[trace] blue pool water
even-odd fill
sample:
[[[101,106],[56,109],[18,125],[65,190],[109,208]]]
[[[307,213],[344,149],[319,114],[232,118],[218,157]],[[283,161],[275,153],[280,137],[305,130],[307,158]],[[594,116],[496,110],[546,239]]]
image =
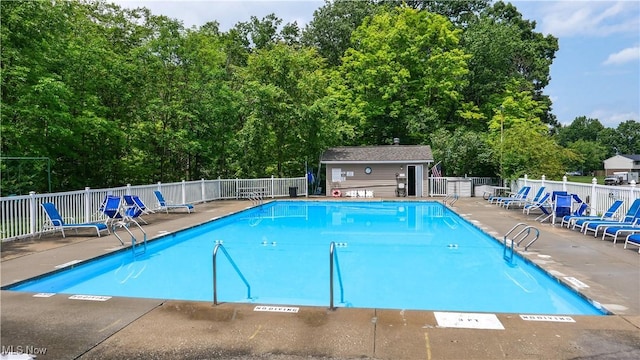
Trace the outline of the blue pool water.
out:
[[[209,301],[213,300],[212,252],[217,242],[222,244],[250,285],[251,298],[247,298],[248,289],[220,250],[217,259],[217,296],[219,302],[251,302],[264,304],[328,306],[329,302],[329,259],[330,243],[335,242],[334,302],[337,307],[350,307],[542,314],[576,314],[603,315],[602,311],[534,266],[517,257],[512,264],[503,260],[502,245],[438,202],[342,202],[283,201],[271,203],[150,242],[145,252],[136,254],[129,250],[14,286],[9,290],[37,292]]]

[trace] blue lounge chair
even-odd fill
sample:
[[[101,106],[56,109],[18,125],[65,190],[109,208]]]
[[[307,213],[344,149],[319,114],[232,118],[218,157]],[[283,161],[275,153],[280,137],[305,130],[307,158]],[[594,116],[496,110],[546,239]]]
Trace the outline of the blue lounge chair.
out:
[[[147,208],[146,206],[138,196],[134,195],[124,195],[123,198],[127,208],[124,213],[133,216],[131,217],[137,218],[146,224],[148,224],[147,221],[142,218],[141,215],[154,213],[154,211]]]
[[[568,216],[572,214],[573,202],[573,197],[570,195],[558,195],[554,203],[554,209],[552,213],[552,224],[555,224],[557,218],[563,218],[564,216]]]
[[[501,205],[504,201],[516,200],[525,199],[527,196],[531,188],[530,186],[524,186],[516,193],[510,193],[512,194],[508,196],[498,197],[494,197],[490,199],[490,203],[499,204]]]
[[[625,242],[624,249],[626,249],[628,245],[633,245],[638,247],[638,251],[640,254],[640,234],[631,234],[626,237]]]
[[[118,221],[122,220],[123,217],[122,214],[121,197],[112,195],[107,195],[102,205],[102,213],[108,218],[104,221],[106,225],[109,226]]]
[[[525,204],[523,207],[523,215],[525,212],[528,216],[532,210],[539,210],[543,212],[544,213],[543,209],[549,208],[550,210],[551,206],[551,205],[549,201],[550,199],[551,194],[547,192],[540,198],[537,202],[529,204]]]
[[[580,222],[581,227],[581,231],[585,234],[593,230],[595,238],[597,237],[599,231],[607,227],[612,226],[625,226],[634,225],[636,221],[640,215],[640,199],[636,199],[632,204],[627,212],[624,217],[617,221],[594,221],[588,220],[583,222],[579,221],[575,222],[577,227]]]
[[[544,187],[540,187],[532,199],[529,199],[525,197],[521,199],[516,199],[503,201],[502,204],[507,209],[511,206],[519,206],[523,207],[527,205],[527,204],[536,203],[538,202],[540,198],[544,195],[545,187],[543,186]]]
[[[579,205],[576,210],[573,211],[572,214],[566,216],[577,216],[575,217],[585,216],[586,213],[589,208],[589,205],[585,203],[579,203]]]
[[[614,245],[617,241],[617,237],[620,235],[627,234],[627,235],[636,233],[640,233],[640,217],[631,225],[619,226],[616,225],[604,227],[603,235],[601,240],[606,240],[607,237],[612,237]]]
[[[129,228],[131,224],[137,225],[146,240],[146,234],[140,225],[136,220],[140,218],[140,216],[143,212],[142,208],[138,206],[126,206],[122,204],[122,199],[118,196],[107,196],[104,206],[103,212],[107,217],[105,224],[111,228],[111,231],[123,246],[124,242],[120,236],[116,233],[116,229],[123,228],[130,234],[133,240],[135,240],[133,234]]]
[[[100,237],[102,231],[108,230],[107,226],[102,223],[66,223],[53,203],[48,202],[41,205],[45,212],[48,219],[47,220],[43,227],[43,231],[52,229],[54,232],[59,229],[62,232],[63,238],[66,237],[64,230],[67,229],[74,229],[77,234],[77,229],[84,228],[95,229],[97,233],[98,237]],[[71,222],[74,219],[69,218]]]
[[[553,191],[547,205],[539,207],[542,212],[542,214],[538,216],[535,220],[540,222],[544,222],[550,218],[554,217],[556,204],[558,196],[569,196],[566,191]]]
[[[167,202],[160,191],[154,191],[154,193],[157,199],[159,205],[157,209],[161,211],[165,211],[168,214],[169,210],[180,209],[182,208],[187,210],[189,214],[193,209],[195,211],[193,205],[189,204],[172,204]]]
[[[562,225],[566,224],[568,228],[575,227],[576,221],[581,220],[611,220],[613,221],[619,208],[623,204],[623,200],[617,200],[600,216],[593,215],[591,216],[567,216],[563,218]]]

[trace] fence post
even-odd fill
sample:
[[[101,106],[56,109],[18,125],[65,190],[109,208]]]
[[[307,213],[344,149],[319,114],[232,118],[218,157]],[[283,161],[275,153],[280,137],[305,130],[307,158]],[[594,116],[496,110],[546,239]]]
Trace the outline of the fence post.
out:
[[[126,195],[132,195],[131,192],[131,184],[127,184],[126,187]]]
[[[308,175],[305,175],[304,179],[305,197],[306,198],[310,197],[309,196],[309,180]],[[466,178],[466,175],[465,176]],[[366,196],[366,193],[365,194]]]
[[[182,180],[181,186],[182,198],[181,203],[183,204],[187,203],[186,198],[186,181],[184,180]]]
[[[563,185],[562,183],[562,187],[563,191],[567,191],[567,177],[565,174],[562,179]]]
[[[206,196],[205,179],[203,178],[201,178],[201,201],[203,202],[207,201]]]
[[[527,186],[528,176],[527,174],[524,174],[524,185],[522,186]]]
[[[35,235],[36,231],[36,208],[35,193],[36,192],[33,191],[29,192],[30,200],[30,210],[29,208],[30,216],[30,233],[31,235]]]
[[[273,200],[274,196],[275,187],[274,182],[274,175],[271,175],[271,197]]]
[[[545,183],[546,177],[547,176],[543,175],[541,177],[541,186],[545,186]]]
[[[590,208],[590,215],[594,216],[597,215],[597,208],[600,204],[597,204],[596,191],[597,179],[594,177],[591,182],[592,182],[591,191]]]
[[[84,196],[84,218],[85,218],[84,222],[91,222],[91,208],[90,210],[91,204],[90,189],[89,187],[85,187]]]
[[[635,194],[636,184],[635,180],[631,180],[629,184],[630,184],[630,190],[631,194],[630,199],[633,200],[636,198]]]

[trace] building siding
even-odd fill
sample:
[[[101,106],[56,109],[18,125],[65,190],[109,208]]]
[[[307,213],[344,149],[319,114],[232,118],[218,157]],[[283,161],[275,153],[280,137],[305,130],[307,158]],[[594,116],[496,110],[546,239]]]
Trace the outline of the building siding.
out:
[[[374,197],[395,197],[397,184],[396,179],[396,174],[403,173],[408,176],[407,166],[410,165],[422,166],[422,196],[428,195],[427,166],[420,164],[373,164],[359,163],[357,164],[327,164],[326,169],[326,180],[327,196],[331,196],[334,189],[339,189],[344,197],[347,191],[354,190],[364,190],[371,191]],[[341,177],[342,181],[333,181],[334,169],[340,169]],[[370,167],[372,170],[370,174],[365,173],[365,167]]]

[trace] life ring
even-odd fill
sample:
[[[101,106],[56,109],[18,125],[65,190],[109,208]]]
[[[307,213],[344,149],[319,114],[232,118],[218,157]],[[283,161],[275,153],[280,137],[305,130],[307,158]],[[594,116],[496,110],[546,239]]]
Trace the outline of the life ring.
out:
[[[335,197],[341,197],[342,194],[340,190],[338,189],[334,189],[332,192],[332,196]]]

